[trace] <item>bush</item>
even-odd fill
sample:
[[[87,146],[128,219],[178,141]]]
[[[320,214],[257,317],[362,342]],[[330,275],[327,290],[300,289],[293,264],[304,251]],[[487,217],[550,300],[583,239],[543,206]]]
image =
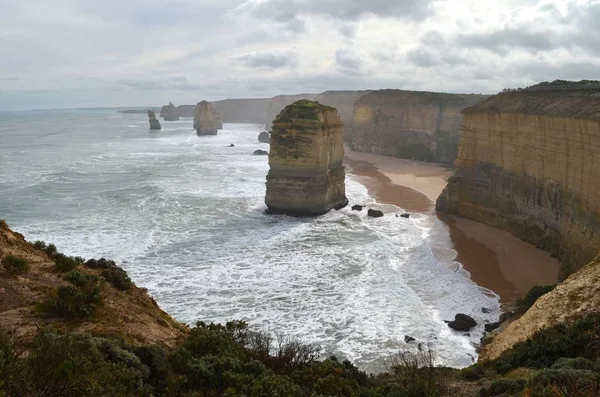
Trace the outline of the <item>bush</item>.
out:
[[[472,381],[478,380],[482,378],[485,374],[483,368],[477,364],[472,365],[472,366],[465,368],[460,371],[460,378],[465,380]]]
[[[46,243],[43,241],[37,240],[39,241],[36,241],[31,245],[35,248],[39,250],[45,250],[47,247]]]
[[[57,270],[61,272],[68,272],[74,270],[78,266],[83,263],[83,258],[77,257],[70,257],[65,255],[61,253],[56,253],[53,257]]]
[[[600,375],[596,372],[588,370],[566,369],[565,368],[557,369],[552,368],[543,370],[535,377],[530,382],[530,387],[534,394],[542,395],[549,390],[553,390],[559,392],[554,395],[563,396],[598,396],[600,389]]]
[[[7,255],[2,261],[2,265],[8,273],[16,275],[26,273],[30,270],[30,266],[27,260],[16,256],[11,255]]]
[[[524,307],[525,309],[529,309],[540,297],[553,290],[557,285],[548,285],[546,286],[535,286],[530,289],[527,293],[523,299],[518,301],[519,305]]]
[[[121,290],[130,290],[133,284],[126,271],[119,267],[115,267],[117,268],[107,269],[102,271],[101,275],[104,279],[112,284],[117,288]]]
[[[56,246],[53,244],[48,244],[44,249],[44,250],[48,256],[52,256],[51,257],[58,252]]]
[[[487,396],[496,396],[501,395],[505,393],[519,393],[525,388],[527,384],[527,380],[525,379],[510,380],[506,379],[500,379],[491,383],[488,389],[483,394]]]
[[[97,276],[75,271],[73,271],[64,276],[73,286],[62,286],[57,288],[55,296],[45,303],[42,307],[44,311],[66,316],[70,318],[85,318],[91,315],[102,300],[100,284],[100,280]]]

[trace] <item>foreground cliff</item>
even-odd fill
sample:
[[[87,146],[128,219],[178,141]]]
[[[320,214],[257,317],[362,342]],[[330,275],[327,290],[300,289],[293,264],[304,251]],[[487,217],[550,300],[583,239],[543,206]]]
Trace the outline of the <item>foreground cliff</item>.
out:
[[[464,108],[484,100],[486,96],[470,94],[452,94],[396,90],[380,90],[365,94],[355,103],[350,144],[353,150],[395,157],[448,164],[452,164],[458,150],[459,133],[462,120],[461,112]]]
[[[314,100],[325,105],[336,108],[337,112],[344,124],[344,141],[350,141],[352,136],[352,128],[354,108],[355,103],[364,95],[371,91],[326,91],[314,97]]]
[[[267,187],[265,201],[270,212],[298,215],[317,215],[325,213],[333,208],[338,209],[348,204],[345,194],[345,172],[342,163],[344,155],[343,138],[343,124],[335,109],[312,101],[302,100],[286,107],[273,122],[273,130],[271,134],[269,160],[270,169],[267,178]]]
[[[600,150],[600,97],[591,92],[531,92],[524,91],[498,95],[465,110],[455,174],[437,202],[437,210],[467,217],[509,231],[522,239],[550,252],[561,260],[563,277],[587,263],[600,252],[600,201],[596,195],[600,186],[600,162],[595,160]]]

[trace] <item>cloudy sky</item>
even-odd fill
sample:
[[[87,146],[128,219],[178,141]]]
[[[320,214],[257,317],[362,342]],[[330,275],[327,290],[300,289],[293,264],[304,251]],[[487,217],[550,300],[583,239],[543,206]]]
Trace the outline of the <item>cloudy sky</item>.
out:
[[[364,89],[395,88],[455,92],[494,93],[505,87],[517,87],[555,79],[600,79],[600,0],[201,0],[0,0],[0,109],[152,105],[157,106],[172,100],[179,104],[235,97],[268,97],[285,93],[318,92],[330,89]]]

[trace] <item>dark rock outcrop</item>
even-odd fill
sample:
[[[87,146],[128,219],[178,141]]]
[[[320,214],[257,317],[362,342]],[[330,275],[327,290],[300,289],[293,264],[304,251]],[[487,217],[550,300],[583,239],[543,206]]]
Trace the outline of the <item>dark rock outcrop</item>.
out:
[[[255,151],[252,153],[255,155],[269,155],[269,152],[264,150],[259,149]]]
[[[365,207],[361,205],[353,205],[351,208],[352,210],[357,211],[363,211],[361,210]]]
[[[455,319],[453,321],[447,322],[448,326],[453,329],[457,331],[461,331],[468,332],[477,325],[476,321],[471,317],[467,315],[459,313],[455,315]]]
[[[152,111],[148,111],[148,115],[150,127],[151,130],[161,130],[161,126],[159,121],[158,121],[154,112]]]
[[[410,214],[406,213],[404,213],[400,215],[402,218],[410,218]]]
[[[270,169],[267,178],[267,187],[265,199],[269,212],[296,215],[317,215],[326,213],[333,208],[338,209],[347,205],[348,201],[345,195],[345,172],[342,163],[344,155],[343,138],[343,125],[335,109],[307,100],[301,100],[286,107],[274,121],[271,136],[269,160]]]
[[[383,212],[379,210],[369,209],[368,212],[368,216],[370,217],[377,218],[382,217],[384,216]]]
[[[259,142],[264,143],[270,143],[270,136],[269,132],[265,131],[262,131],[258,136],[258,138]]]
[[[197,105],[195,109],[194,116],[194,128],[199,136],[204,135],[217,135],[217,128],[214,121],[214,110],[212,106],[209,102],[205,101],[200,101]]]
[[[414,337],[407,335],[405,335],[405,339],[404,337],[405,343],[409,343],[416,340]]]
[[[162,107],[162,108],[160,112],[160,117],[161,117],[166,121],[177,121],[179,120],[179,116],[177,112],[177,109],[173,103],[169,102],[169,104]]]

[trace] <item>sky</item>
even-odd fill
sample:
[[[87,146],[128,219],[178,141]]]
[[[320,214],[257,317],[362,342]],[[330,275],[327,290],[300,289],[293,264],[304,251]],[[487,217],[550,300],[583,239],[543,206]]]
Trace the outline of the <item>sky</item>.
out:
[[[401,89],[469,93],[496,93],[506,87],[522,87],[554,79],[580,80],[600,78],[600,0],[195,0],[0,0],[0,110],[110,106],[159,106],[170,101],[180,104],[192,104],[204,99],[270,97],[281,94],[316,93],[328,90]]]

